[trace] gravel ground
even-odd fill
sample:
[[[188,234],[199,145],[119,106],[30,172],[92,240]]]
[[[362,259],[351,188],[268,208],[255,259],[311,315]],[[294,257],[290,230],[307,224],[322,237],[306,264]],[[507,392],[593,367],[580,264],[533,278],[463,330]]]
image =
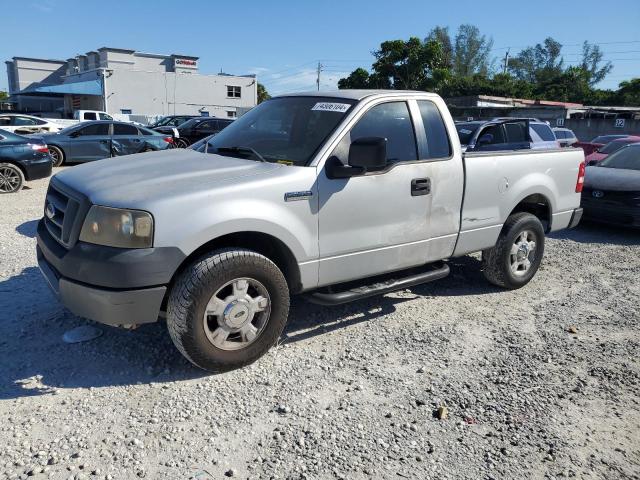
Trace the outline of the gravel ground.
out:
[[[41,213],[47,181],[43,179],[18,194],[0,196],[0,478],[48,478],[161,479],[258,478],[365,479],[430,478],[435,479],[640,478],[640,375],[638,317],[640,309],[640,233],[588,225],[550,237],[543,266],[529,286],[514,292],[500,291],[484,282],[476,256],[453,260],[452,275],[442,281],[340,307],[323,308],[295,298],[288,326],[279,346],[250,367],[213,376],[191,367],[175,350],[162,323],[128,331],[102,326],[103,336],[85,343],[63,343],[63,332],[89,322],[67,313],[50,294],[36,267],[34,230]]]

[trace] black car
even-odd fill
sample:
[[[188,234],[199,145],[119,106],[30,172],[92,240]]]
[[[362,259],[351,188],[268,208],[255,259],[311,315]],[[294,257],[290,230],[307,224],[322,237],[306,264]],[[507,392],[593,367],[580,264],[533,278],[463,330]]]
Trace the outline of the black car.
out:
[[[148,125],[148,128],[155,129],[159,127],[176,127],[188,120],[195,118],[200,118],[200,116],[190,115],[169,115],[161,118],[152,124]]]
[[[25,181],[34,180],[47,177],[51,175],[53,162],[48,152],[48,147],[41,139],[36,137],[28,138],[5,131],[0,129],[0,194],[18,192],[23,186]]]
[[[203,138],[220,132],[234,120],[211,117],[198,117],[187,121],[176,127],[159,127],[154,130],[167,134],[174,135],[174,143],[177,148],[185,148]]]
[[[581,201],[584,219],[609,224],[631,227],[640,228],[640,144],[631,144],[622,148],[609,156],[596,165],[587,167]]]

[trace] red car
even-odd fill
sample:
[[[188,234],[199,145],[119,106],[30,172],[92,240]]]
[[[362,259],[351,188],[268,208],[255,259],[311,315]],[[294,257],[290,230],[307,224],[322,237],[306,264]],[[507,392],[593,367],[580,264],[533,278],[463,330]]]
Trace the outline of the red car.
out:
[[[585,157],[589,155],[610,142],[614,140],[620,139],[629,136],[628,134],[613,134],[609,135],[601,135],[594,137],[591,141],[587,142],[577,142],[571,146],[582,148],[585,154]]]
[[[640,142],[640,136],[625,136],[625,137],[614,140],[599,148],[586,156],[585,160],[587,165],[594,165],[605,159],[609,155],[615,152],[621,148],[627,145]]]

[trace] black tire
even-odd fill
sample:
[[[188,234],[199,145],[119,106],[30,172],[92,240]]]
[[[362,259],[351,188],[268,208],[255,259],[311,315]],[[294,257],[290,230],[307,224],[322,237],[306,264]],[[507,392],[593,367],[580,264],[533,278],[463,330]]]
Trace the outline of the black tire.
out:
[[[0,194],[11,193],[15,193],[19,191],[23,188],[25,180],[24,175],[18,166],[8,163],[0,163]]]
[[[190,144],[187,139],[181,138],[178,138],[174,139],[174,144],[175,148],[188,148]]]
[[[490,283],[508,289],[517,289],[527,284],[533,277],[541,264],[544,252],[545,235],[543,226],[539,219],[530,213],[522,212],[510,216],[505,223],[495,246],[482,252],[483,273]],[[531,240],[535,242],[535,249],[531,250],[523,246],[524,250],[519,250],[516,254],[512,253],[512,248],[517,248],[516,242],[521,239],[526,231],[530,242],[520,242],[529,245]],[[513,262],[517,263],[521,259],[528,262],[530,266],[525,270],[523,265],[515,265],[516,270],[522,266],[522,271],[515,272],[512,268]]]
[[[64,164],[65,159],[65,155],[62,149],[58,147],[53,145],[48,145],[49,154],[53,161],[53,166],[58,167]]]
[[[277,341],[282,332],[287,321],[289,306],[289,290],[283,274],[271,260],[253,251],[241,249],[223,249],[214,251],[196,260],[180,274],[170,292],[167,308],[167,324],[169,333],[178,350],[192,363],[202,369],[214,372],[226,371],[250,364],[267,352]],[[210,341],[205,330],[205,322],[211,321],[209,317],[205,321],[205,310],[213,295],[226,284],[240,278],[251,278],[261,283],[266,289],[270,298],[269,312],[262,331],[245,347],[234,350],[220,349]]]

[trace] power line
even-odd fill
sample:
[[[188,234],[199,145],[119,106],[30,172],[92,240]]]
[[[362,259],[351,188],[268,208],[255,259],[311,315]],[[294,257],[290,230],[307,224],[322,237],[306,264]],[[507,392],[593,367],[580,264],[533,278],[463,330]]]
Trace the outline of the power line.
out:
[[[640,44],[640,40],[635,40],[633,41],[620,41],[610,42],[588,43],[591,45],[596,45],[600,46],[603,45],[626,44]],[[523,46],[514,46],[496,47],[489,51],[492,51],[510,49],[518,49],[531,47],[533,45],[525,45]],[[582,46],[584,43],[579,43],[577,44],[561,44],[562,47]]]

